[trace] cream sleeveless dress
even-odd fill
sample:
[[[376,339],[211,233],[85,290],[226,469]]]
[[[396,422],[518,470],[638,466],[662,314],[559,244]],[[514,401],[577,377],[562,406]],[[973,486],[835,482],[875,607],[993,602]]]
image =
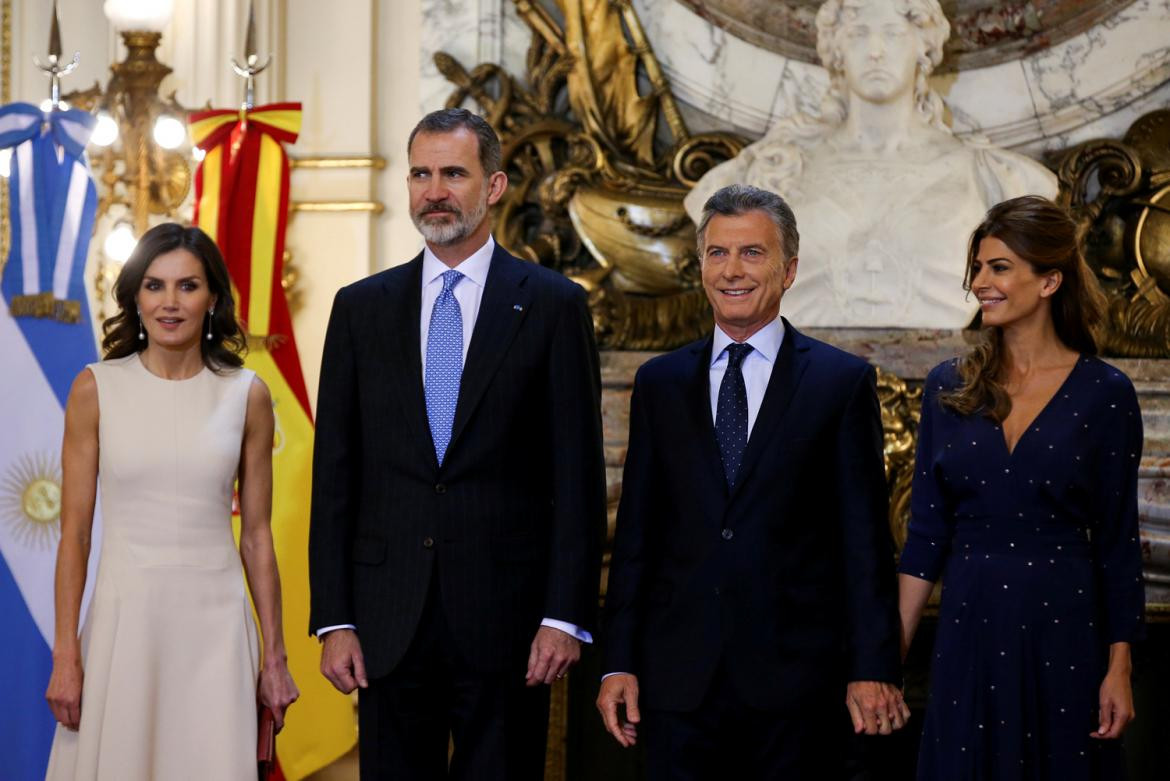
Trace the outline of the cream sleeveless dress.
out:
[[[189,380],[169,381],[151,374],[136,355],[91,365],[99,396],[99,474],[104,528],[99,567],[91,606],[81,634],[84,674],[79,731],[57,728],[46,778],[51,781],[252,781],[256,776],[256,701],[259,643],[231,525],[233,485],[240,457],[248,392],[255,374],[243,369],[220,375],[205,368]]]

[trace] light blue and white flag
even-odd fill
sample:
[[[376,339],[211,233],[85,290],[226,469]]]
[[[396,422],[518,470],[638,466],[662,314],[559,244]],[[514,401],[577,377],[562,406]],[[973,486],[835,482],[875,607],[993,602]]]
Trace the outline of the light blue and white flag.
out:
[[[83,149],[94,124],[91,115],[75,110],[45,113],[33,105],[18,103],[0,107],[0,149],[11,149],[10,187],[11,249],[0,276],[0,526],[0,615],[6,637],[0,644],[0,688],[5,705],[0,710],[0,776],[6,779],[39,781],[44,775],[55,723],[43,697],[50,673],[54,626],[53,587],[56,549],[60,534],[61,465],[60,454],[64,423],[64,407],[73,379],[85,365],[98,359],[84,279],[85,262],[96,210],[96,192]],[[94,552],[99,545],[95,518]]]

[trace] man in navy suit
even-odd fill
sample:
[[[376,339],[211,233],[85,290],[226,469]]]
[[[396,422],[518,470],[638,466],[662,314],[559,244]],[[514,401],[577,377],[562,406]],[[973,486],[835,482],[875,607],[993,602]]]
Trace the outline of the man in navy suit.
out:
[[[413,260],[345,287],[337,294],[326,337],[318,403],[310,538],[311,630],[323,639],[322,672],[342,693],[359,689],[360,761],[362,779],[481,779],[535,781],[543,777],[549,685],[578,660],[580,643],[592,641],[605,513],[598,354],[584,291],[561,275],[516,258],[493,242],[489,211],[506,190],[499,140],[485,120],[460,108],[429,113],[408,140],[410,212],[427,245]]]
[[[834,779],[841,773],[841,726],[848,708],[856,732],[889,734],[909,716],[900,694],[899,636],[892,542],[888,530],[880,416],[873,369],[862,360],[799,333],[779,315],[782,296],[796,278],[798,235],[792,211],[779,195],[735,184],[716,192],[707,202],[697,231],[703,282],[716,319],[713,336],[647,362],[637,373],[631,404],[629,441],[606,604],[602,685],[597,704],[607,728],[623,747],[645,732],[649,778],[674,781],[724,778],[734,768],[743,779]]]

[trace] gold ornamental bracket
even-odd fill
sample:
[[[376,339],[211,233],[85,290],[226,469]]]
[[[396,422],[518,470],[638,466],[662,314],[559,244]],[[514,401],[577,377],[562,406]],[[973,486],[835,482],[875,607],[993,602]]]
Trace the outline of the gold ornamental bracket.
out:
[[[1068,208],[1081,227],[1083,252],[1109,297],[1109,305],[1102,336],[1105,353],[1121,357],[1148,358],[1170,358],[1170,109],[1148,113],[1133,123],[1122,139],[1089,140],[1066,151],[1059,161],[1060,202]]]
[[[906,541],[910,515],[910,492],[912,483],[918,428],[921,416],[922,387],[911,387],[904,379],[875,365],[883,433],[883,456],[889,493],[889,525],[897,550],[901,551]]]

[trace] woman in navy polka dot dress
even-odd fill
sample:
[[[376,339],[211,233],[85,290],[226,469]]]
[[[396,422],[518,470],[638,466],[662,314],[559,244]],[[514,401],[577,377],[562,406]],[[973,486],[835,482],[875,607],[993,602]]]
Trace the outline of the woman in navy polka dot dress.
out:
[[[944,578],[928,705],[919,758],[918,779],[933,781],[1092,781],[1122,777],[1119,736],[1133,714],[1129,644],[1142,632],[1144,603],[1137,515],[1137,473],[1142,447],[1142,424],[1135,391],[1128,377],[1097,358],[1093,329],[1102,316],[1104,300],[1077,247],[1075,223],[1050,201],[1029,195],[994,206],[972,237],[965,283],[981,303],[983,339],[967,356],[935,367],[925,382],[908,539],[899,566],[904,651],[909,645],[935,581]]]

